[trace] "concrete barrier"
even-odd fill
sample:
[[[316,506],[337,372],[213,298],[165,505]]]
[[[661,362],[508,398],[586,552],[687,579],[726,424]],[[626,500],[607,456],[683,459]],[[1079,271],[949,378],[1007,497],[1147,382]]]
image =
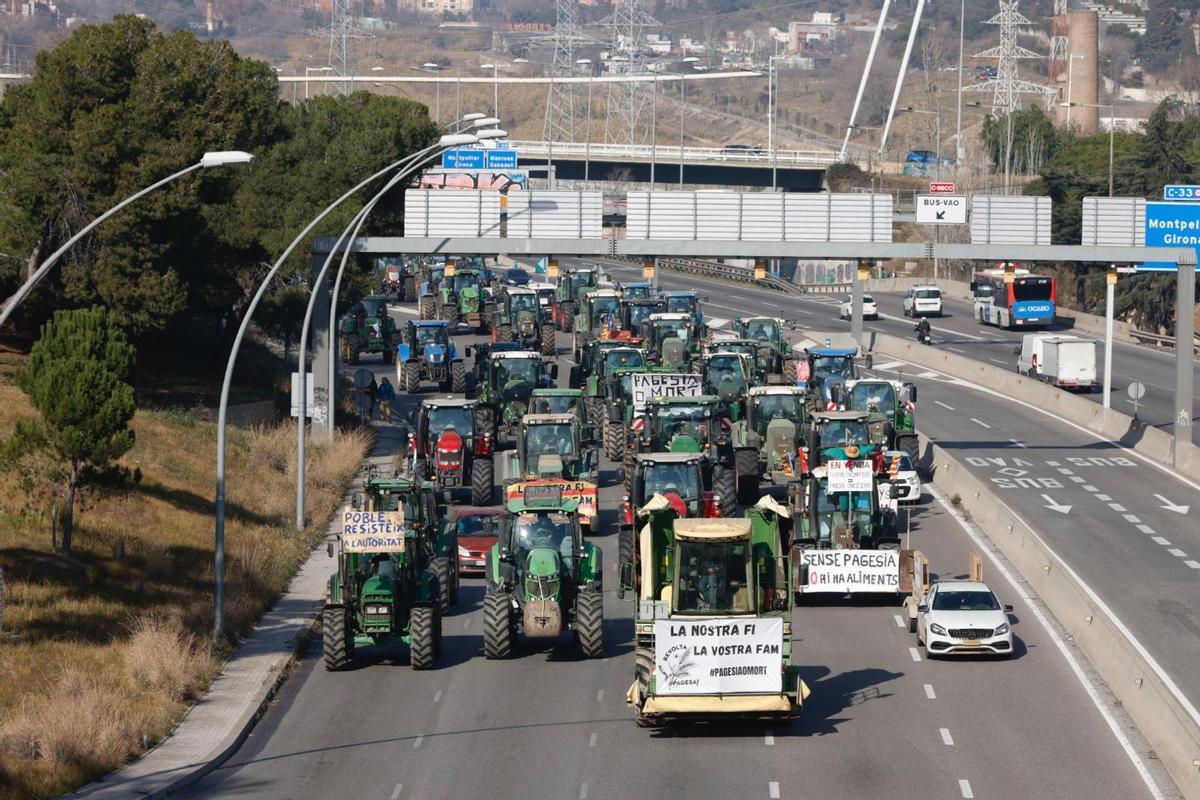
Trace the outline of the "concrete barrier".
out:
[[[931,471],[934,484],[949,498],[955,499],[1007,558],[1087,656],[1170,773],[1183,795],[1191,800],[1200,800],[1200,773],[1192,761],[1200,756],[1200,715],[1151,656],[1105,604],[1043,540],[983,482],[947,452],[921,434],[922,464]]]

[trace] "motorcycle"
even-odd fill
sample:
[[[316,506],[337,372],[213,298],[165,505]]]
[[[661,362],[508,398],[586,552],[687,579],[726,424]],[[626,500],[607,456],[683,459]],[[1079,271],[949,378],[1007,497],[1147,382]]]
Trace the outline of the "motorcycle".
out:
[[[922,329],[919,325],[915,329],[917,341],[926,345],[931,345],[931,334],[929,329]]]

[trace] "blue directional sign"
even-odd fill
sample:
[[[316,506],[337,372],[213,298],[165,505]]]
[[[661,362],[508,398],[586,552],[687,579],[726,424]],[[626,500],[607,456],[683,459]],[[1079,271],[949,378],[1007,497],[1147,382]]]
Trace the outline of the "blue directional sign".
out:
[[[442,155],[442,167],[446,169],[460,169],[481,170],[488,169],[501,170],[516,169],[518,165],[517,151],[510,148],[485,150],[480,148],[462,147],[445,151]]]
[[[1150,247],[1190,247],[1200,252],[1200,203],[1160,202],[1147,202],[1145,214],[1145,246]],[[1176,264],[1166,262],[1147,262],[1137,267],[1138,271],[1176,271]]]
[[[484,151],[486,154],[486,164],[489,169],[516,169],[518,165],[517,151],[512,149],[497,149],[495,150]]]
[[[1200,201],[1200,186],[1194,185],[1166,185],[1164,188],[1164,200],[1169,201]]]

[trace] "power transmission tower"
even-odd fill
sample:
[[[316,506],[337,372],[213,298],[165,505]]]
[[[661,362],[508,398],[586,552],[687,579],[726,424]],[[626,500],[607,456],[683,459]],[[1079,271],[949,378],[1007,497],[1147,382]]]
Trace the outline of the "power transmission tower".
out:
[[[1018,62],[1022,59],[1040,59],[1041,55],[1019,45],[1017,39],[1019,28],[1031,26],[1032,22],[1025,17],[1017,10],[1018,0],[999,0],[1000,12],[984,23],[1000,26],[1000,45],[976,54],[976,58],[990,58],[998,61],[996,78],[964,88],[966,92],[990,92],[993,96],[992,106],[995,114],[1010,114],[1019,108],[1019,98],[1021,94],[1034,94],[1046,97],[1056,97],[1057,88],[1020,79],[1018,73]]]
[[[349,95],[353,90],[353,77],[357,71],[358,43],[359,39],[373,39],[373,36],[362,31],[355,18],[362,17],[361,13],[356,14],[352,7],[358,5],[361,12],[361,0],[331,0],[332,15],[329,27],[321,32],[328,38],[329,46],[328,65],[338,79],[334,85],[334,92],[341,95]]]
[[[646,66],[645,33],[647,28],[663,28],[662,24],[642,8],[642,0],[615,0],[613,13],[601,23],[607,23],[610,30],[609,74],[630,76],[650,74]],[[641,120],[642,110],[646,103],[650,81],[617,81],[609,84],[606,106],[605,135],[606,142],[632,145],[641,144],[648,139],[648,130]]]
[[[556,24],[552,36],[555,48],[551,69],[552,81],[548,92],[544,124],[543,142],[574,142],[576,138],[576,101],[573,82],[554,82],[554,79],[571,77],[575,69],[576,51],[577,44],[592,41],[582,34],[578,26],[578,0],[556,0]]]
[[[1048,73],[1052,83],[1062,70],[1067,59],[1068,21],[1069,0],[1054,0],[1054,5],[1052,21],[1052,36],[1050,42],[1049,66]]]

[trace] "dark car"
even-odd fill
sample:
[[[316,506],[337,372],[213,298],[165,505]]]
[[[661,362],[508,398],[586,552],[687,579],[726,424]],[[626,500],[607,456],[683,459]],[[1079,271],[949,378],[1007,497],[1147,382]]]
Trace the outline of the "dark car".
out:
[[[504,279],[504,283],[508,285],[526,287],[530,282],[530,278],[529,273],[522,269],[514,267],[508,270],[505,274]]]

